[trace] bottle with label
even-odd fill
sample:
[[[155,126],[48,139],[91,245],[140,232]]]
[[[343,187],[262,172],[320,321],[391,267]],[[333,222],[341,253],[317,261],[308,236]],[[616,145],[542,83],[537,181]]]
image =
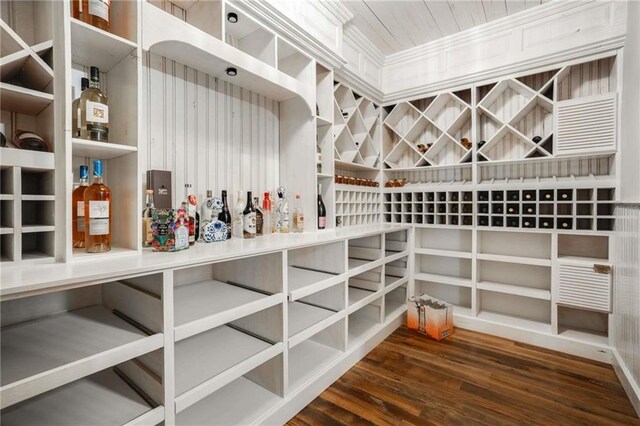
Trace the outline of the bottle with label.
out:
[[[84,218],[85,214],[84,207],[84,193],[88,185],[88,166],[84,165],[80,165],[80,179],[79,186],[72,192],[72,226],[73,248],[85,248],[85,225]]]
[[[228,205],[227,192],[226,190],[222,190],[222,204],[223,202],[222,211],[219,213],[218,218],[219,220],[225,223],[227,231],[227,239],[232,239],[232,220]]]
[[[90,67],[90,83],[88,88],[82,92],[79,103],[80,113],[80,138],[103,142],[108,142],[109,118],[108,98],[99,88],[100,76],[98,67]]]
[[[214,205],[214,200],[212,190],[207,190],[206,197],[201,206],[201,219],[204,223],[204,221],[210,221],[213,219]]]
[[[154,207],[153,192],[152,188],[145,191],[146,197],[146,205],[142,213],[142,243],[143,247],[150,247],[153,245],[154,237],[152,226],[152,216]]]
[[[269,234],[273,232],[272,221],[272,206],[269,193],[265,191],[264,196],[262,203],[263,221],[263,234]]]
[[[189,223],[189,244],[193,245],[197,239],[197,233],[199,225],[199,220],[196,219],[196,209],[197,201],[196,197],[190,194],[192,184],[185,184],[185,198],[183,202],[182,208],[186,210]]]
[[[253,200],[253,207],[256,213],[256,235],[261,237],[264,233],[264,214],[260,205],[259,201],[259,197],[255,197]]]
[[[195,218],[188,213],[189,209],[189,205],[186,200],[182,201],[180,209],[185,211],[185,220],[188,224],[188,241],[189,245],[195,245]]]
[[[103,164],[102,160],[93,160],[93,173],[94,179],[93,184],[86,189],[84,193],[85,225],[85,247],[87,252],[92,253],[96,253],[107,252],[111,250],[111,191],[103,182]]]
[[[320,183],[319,185],[317,201],[318,228],[321,230],[326,228],[326,208],[323,201],[321,193],[322,191],[322,186]]]
[[[76,138],[80,136],[80,115],[81,117],[80,102],[81,95],[89,86],[89,79],[83,77],[81,80],[81,89],[80,96],[73,101],[71,110],[72,114],[72,137]]]
[[[293,221],[292,232],[296,233],[300,233],[304,232],[304,215],[302,206],[301,201],[301,196],[298,194],[296,194],[293,213]]]
[[[110,31],[110,10],[111,0],[80,0],[82,3],[80,7],[79,14],[82,17],[83,21],[105,31]]]
[[[247,191],[247,197],[246,204],[242,213],[243,221],[243,238],[247,239],[256,238],[256,212],[253,206],[252,196],[251,191]]]
[[[234,237],[239,238],[243,238],[243,213],[245,204],[245,200],[244,195],[242,190],[238,190],[238,197],[234,209],[232,224],[233,229],[232,233]]]
[[[289,205],[288,200],[286,196],[286,192],[285,188],[281,186],[277,189],[277,193],[278,199],[276,203],[275,213],[274,217],[275,223],[275,227],[274,232],[279,233],[290,233],[290,216]]]

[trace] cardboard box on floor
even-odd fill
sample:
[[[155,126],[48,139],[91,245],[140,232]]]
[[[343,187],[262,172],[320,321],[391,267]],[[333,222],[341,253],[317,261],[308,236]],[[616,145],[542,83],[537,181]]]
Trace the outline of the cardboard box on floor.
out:
[[[418,297],[411,297],[408,302],[407,327],[418,331],[438,341],[453,334],[453,306],[448,303],[429,296],[424,294]]]

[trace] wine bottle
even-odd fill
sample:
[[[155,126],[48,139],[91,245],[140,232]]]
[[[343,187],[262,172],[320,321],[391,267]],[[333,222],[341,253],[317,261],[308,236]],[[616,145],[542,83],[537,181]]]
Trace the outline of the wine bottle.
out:
[[[94,253],[107,252],[111,250],[111,191],[103,182],[103,165],[102,160],[93,160],[93,172],[94,180],[93,184],[86,189],[84,193],[85,223],[85,248],[87,252]]]
[[[146,205],[143,211],[142,216],[142,243],[143,247],[150,247],[153,245],[154,237],[152,227],[152,216],[154,208],[153,189],[148,189],[145,191],[146,197]]]
[[[218,214],[218,219],[226,224],[227,232],[227,239],[232,239],[232,220],[228,205],[227,194],[227,190],[222,190],[222,198],[223,206],[222,211]]]
[[[247,191],[247,196],[246,205],[242,213],[243,221],[243,238],[247,239],[251,239],[256,237],[256,212],[253,206],[252,196],[251,191]]]
[[[253,207],[255,211],[256,215],[256,235],[258,236],[262,236],[264,232],[264,214],[262,209],[260,206],[258,197],[254,197],[253,202]]]
[[[84,193],[88,185],[88,167],[85,165],[80,165],[80,182],[78,187],[72,192],[72,206],[73,248],[85,248],[85,224],[84,197]]]
[[[322,197],[321,193],[322,191],[322,185],[320,184],[319,186],[317,200],[318,208],[317,212],[318,218],[318,229],[325,229],[326,227],[326,210]]]

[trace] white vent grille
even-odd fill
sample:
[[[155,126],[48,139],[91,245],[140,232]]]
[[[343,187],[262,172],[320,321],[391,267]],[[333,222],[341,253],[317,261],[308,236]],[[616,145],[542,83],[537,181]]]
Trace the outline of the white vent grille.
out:
[[[585,154],[601,152],[613,152],[616,148],[616,94],[609,94],[596,96],[558,102],[556,115],[557,119],[557,134],[556,151],[557,155],[566,155]]]
[[[611,302],[611,273],[602,274],[594,271],[593,266],[585,265],[577,265],[559,264],[558,293],[558,304],[606,312],[610,312]]]

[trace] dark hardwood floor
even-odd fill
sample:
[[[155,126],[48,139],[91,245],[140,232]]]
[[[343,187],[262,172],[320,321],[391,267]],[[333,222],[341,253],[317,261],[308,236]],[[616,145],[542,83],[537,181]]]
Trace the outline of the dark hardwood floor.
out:
[[[557,425],[585,424],[594,425],[640,425],[640,423],[611,366],[601,363],[483,334],[457,329],[455,335],[437,343],[403,327],[391,335],[290,421],[287,425],[357,425],[366,424],[389,425],[474,425],[522,425],[526,424]]]

